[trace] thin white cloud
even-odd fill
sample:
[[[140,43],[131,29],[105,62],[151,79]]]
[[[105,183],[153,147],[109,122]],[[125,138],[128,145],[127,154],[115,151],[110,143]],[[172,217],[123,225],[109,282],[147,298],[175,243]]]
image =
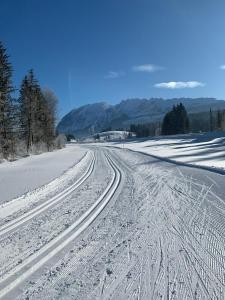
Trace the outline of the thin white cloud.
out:
[[[201,82],[195,81],[181,82],[182,81],[178,82],[166,82],[160,83],[153,85],[157,88],[174,89],[178,89],[193,88],[201,87],[205,86],[205,84]]]
[[[125,75],[125,72],[123,71],[109,71],[107,75],[106,74],[105,79],[115,79]]]
[[[225,65],[221,65],[220,68],[221,70],[225,70]]]
[[[152,64],[144,64],[142,65],[133,66],[132,69],[135,72],[144,72],[151,73],[165,69],[163,67]]]

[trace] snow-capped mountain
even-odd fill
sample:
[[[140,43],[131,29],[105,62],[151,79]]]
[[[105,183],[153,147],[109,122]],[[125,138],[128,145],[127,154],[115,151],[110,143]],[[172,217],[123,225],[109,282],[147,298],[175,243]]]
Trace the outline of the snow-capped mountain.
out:
[[[159,98],[145,99],[130,99],[121,101],[118,105],[111,105],[105,102],[90,104],[81,107],[73,110],[63,117],[59,123],[57,128],[58,132],[74,134],[77,136],[86,136],[102,130],[109,127],[113,129],[122,128],[128,128],[131,123],[148,123],[162,120],[163,116],[172,108],[172,106],[181,102],[184,104],[188,112],[191,113],[207,112],[210,110],[225,109],[225,101],[212,98],[195,98],[197,99],[187,98],[169,99],[167,100]]]

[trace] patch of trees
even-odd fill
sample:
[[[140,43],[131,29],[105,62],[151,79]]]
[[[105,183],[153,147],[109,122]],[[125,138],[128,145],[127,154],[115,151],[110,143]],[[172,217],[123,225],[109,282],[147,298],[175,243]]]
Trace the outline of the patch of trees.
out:
[[[200,132],[225,131],[225,110],[220,110],[214,111],[211,109],[207,112],[203,112],[187,114],[186,110],[182,103],[180,103],[172,108],[164,117],[162,125],[158,122],[154,123],[136,124],[130,124],[130,132],[135,133],[137,137],[141,137],[154,136],[162,134],[163,135],[184,134],[189,132],[198,133]]]
[[[135,133],[136,136],[139,137],[145,137],[159,135],[160,131],[160,123],[145,123],[143,124],[131,124],[130,127],[130,132]]]
[[[224,131],[225,129],[225,110],[213,110],[211,109],[207,112],[203,112],[191,114],[189,115],[190,123],[190,127],[192,132],[205,132],[220,131]]]
[[[100,136],[101,135],[97,134],[95,135],[94,136],[95,141],[96,140],[100,140]]]
[[[36,152],[49,151],[61,144],[62,137],[56,138],[55,130],[57,103],[57,99],[53,92],[47,89],[42,90],[36,78],[35,78],[33,70],[30,70],[23,80],[20,87],[18,99],[13,98],[12,94],[15,90],[12,83],[12,66],[10,62],[5,48],[0,41],[0,156],[6,159],[12,159],[17,155],[29,154],[31,152]]]
[[[124,131],[126,130],[122,127],[118,127],[120,128],[117,128],[113,131]]]
[[[225,129],[225,110],[218,110],[216,113],[216,120],[214,120],[213,124],[215,124],[215,128],[212,129],[216,130],[215,129],[218,131],[224,131]]]
[[[183,134],[188,133],[190,129],[190,124],[188,115],[185,108],[181,102],[180,104],[173,106],[172,110],[168,112],[165,116],[163,120],[162,127],[159,122],[142,124],[131,124],[130,127],[130,132],[131,132],[135,133],[137,137],[141,137],[156,136],[162,134],[162,135]]]
[[[72,142],[70,141],[75,140],[75,138],[73,134],[67,134],[66,137],[67,142]]]
[[[209,112],[200,112],[198,113],[191,113],[189,114],[190,128],[190,132],[196,133],[205,132],[209,132],[210,130],[210,119]],[[214,111],[213,114],[214,116]]]
[[[112,127],[110,126],[108,127],[107,127],[101,130],[102,134],[104,132],[112,131]]]
[[[163,120],[162,127],[162,135],[166,135],[183,134],[188,133],[190,129],[190,125],[188,115],[184,106],[181,102],[180,104],[176,105],[173,106],[173,109],[166,114]]]

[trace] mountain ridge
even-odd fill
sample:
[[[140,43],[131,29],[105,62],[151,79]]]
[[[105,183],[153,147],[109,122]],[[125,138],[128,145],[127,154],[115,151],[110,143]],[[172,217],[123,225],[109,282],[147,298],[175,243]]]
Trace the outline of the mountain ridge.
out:
[[[144,98],[132,98],[123,100],[119,103],[114,105],[103,101],[85,105],[72,110],[62,118],[57,127],[57,132],[68,134],[73,134],[78,137],[87,136],[100,131],[111,126],[112,129],[121,128],[129,128],[130,124],[147,123],[161,121],[164,115],[175,105],[181,102],[183,103],[189,113],[200,113],[209,111],[210,107],[214,111],[220,109],[225,109],[225,101],[212,98],[206,98],[174,98],[170,99],[156,98],[152,98],[148,99]]]

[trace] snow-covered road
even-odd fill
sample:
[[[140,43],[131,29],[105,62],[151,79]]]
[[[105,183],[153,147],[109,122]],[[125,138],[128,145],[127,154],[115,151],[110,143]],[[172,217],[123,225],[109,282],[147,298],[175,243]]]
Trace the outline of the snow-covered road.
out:
[[[146,155],[124,149],[117,149],[94,145],[84,148],[84,156],[73,168],[57,179],[58,184],[51,184],[5,204],[0,210],[0,299],[119,299],[123,300],[128,299],[225,299],[225,176],[208,171],[181,166],[161,161]]]

